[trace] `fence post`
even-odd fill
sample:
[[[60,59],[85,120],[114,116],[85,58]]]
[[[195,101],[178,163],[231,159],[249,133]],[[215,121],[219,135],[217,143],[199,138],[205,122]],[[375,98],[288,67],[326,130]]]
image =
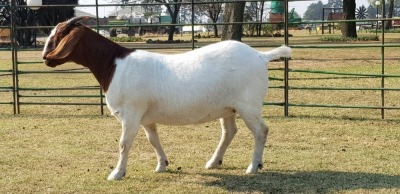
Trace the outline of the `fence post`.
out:
[[[98,0],[95,1],[96,5],[96,30],[98,34],[99,32],[99,19],[98,4]],[[104,115],[103,98],[103,92],[101,86],[100,89],[100,103],[101,115]]]
[[[192,50],[194,50],[194,0],[191,0],[191,21],[192,37],[192,42],[191,40],[192,46]]]
[[[14,114],[19,114],[20,112],[19,102],[18,81],[18,67],[17,62],[18,64],[17,55],[17,51],[16,36],[15,38],[16,32],[15,14],[16,8],[16,4],[15,0],[11,0],[10,5],[11,26],[10,33],[11,48],[12,56],[12,69],[13,89],[13,106]]]
[[[382,19],[381,24],[382,32],[381,36],[382,36],[381,44],[382,42],[381,51],[381,74],[382,72],[381,81],[381,89],[382,87],[381,94],[381,107],[382,105],[381,112],[381,118],[384,119],[385,117],[385,89],[384,91],[385,85],[385,75],[384,77],[385,71],[385,62],[384,58],[385,54],[384,53],[385,49],[384,45],[385,43],[384,38],[385,40],[385,23],[383,19],[385,15],[385,0],[382,0]],[[387,21],[390,22],[392,21]]]
[[[289,65],[288,60],[286,57],[284,60],[284,116],[287,117],[288,117],[289,113]],[[288,46],[289,44],[289,35],[288,16],[288,9],[289,11],[288,4],[289,0],[285,0],[285,8],[284,31],[285,29],[284,36],[284,44]]]
[[[14,48],[15,47],[14,42],[14,9],[13,5],[15,2],[15,0],[12,0],[9,5],[10,7],[10,18],[11,22],[10,31],[10,41],[11,45],[12,63],[12,79],[13,85],[12,89],[13,93],[13,113],[15,114],[17,113],[16,108],[16,97],[15,84],[16,86],[15,80],[16,82],[15,78],[16,70],[15,72]]]

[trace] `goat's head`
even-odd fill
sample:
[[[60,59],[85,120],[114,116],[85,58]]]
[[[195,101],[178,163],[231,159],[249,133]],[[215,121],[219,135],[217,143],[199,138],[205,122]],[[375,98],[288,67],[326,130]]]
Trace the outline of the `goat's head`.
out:
[[[54,67],[62,64],[71,60],[69,56],[70,56],[81,37],[83,33],[82,30],[83,26],[80,22],[81,20],[90,18],[87,16],[82,16],[80,17],[76,17],[69,20],[65,22],[59,23],[52,31],[45,44],[42,55],[44,62],[47,66]]]

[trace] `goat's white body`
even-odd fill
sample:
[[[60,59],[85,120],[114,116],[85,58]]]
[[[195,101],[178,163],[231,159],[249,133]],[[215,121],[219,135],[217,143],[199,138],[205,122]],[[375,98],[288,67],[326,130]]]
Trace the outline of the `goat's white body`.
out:
[[[117,60],[115,73],[107,94],[107,103],[111,112],[118,117],[121,112],[130,111],[140,111],[144,114],[141,120],[141,125],[147,125],[153,123],[157,123],[169,125],[180,125],[202,123],[231,115],[241,107],[257,107],[257,111],[261,106],[268,87],[267,68],[268,59],[263,54],[244,44],[234,41],[225,41],[182,54],[170,55],[157,54],[139,50],[134,52],[125,58]]]
[[[259,52],[242,43],[234,41],[225,41],[182,54],[170,55],[157,54],[139,50],[134,52],[122,59],[117,59],[115,72],[106,95],[109,110],[122,122],[122,131],[120,143],[120,157],[116,167],[109,176],[109,180],[121,179],[125,174],[129,150],[141,124],[144,128],[148,139],[156,152],[158,163],[155,172],[165,172],[168,161],[160,143],[157,132],[156,123],[168,125],[181,125],[201,123],[221,118],[222,136],[219,144],[211,159],[206,164],[207,169],[214,168],[221,164],[224,153],[235,135],[237,130],[235,119],[236,113],[240,114],[248,128],[252,131],[255,139],[255,147],[252,161],[245,173],[254,173],[263,166],[262,157],[265,144],[267,139],[268,129],[261,116],[262,103],[268,89],[267,64],[270,60],[282,57],[290,57],[292,51],[287,47],[281,47],[268,52]]]

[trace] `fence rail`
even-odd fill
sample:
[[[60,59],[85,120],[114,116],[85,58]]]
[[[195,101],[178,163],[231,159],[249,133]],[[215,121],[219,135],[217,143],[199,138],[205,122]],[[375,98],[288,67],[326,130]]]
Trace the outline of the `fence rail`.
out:
[[[285,59],[281,68],[270,68],[270,71],[277,71],[282,72],[282,77],[270,77],[270,81],[275,81],[280,84],[271,85],[270,88],[282,92],[283,96],[280,102],[264,102],[264,105],[283,107],[285,116],[289,116],[289,107],[296,107],[344,108],[365,109],[381,109],[381,118],[385,118],[385,110],[396,110],[400,109],[400,105],[394,106],[385,104],[385,92],[399,92],[400,88],[387,88],[384,81],[389,78],[400,78],[400,74],[389,74],[385,73],[385,63],[388,59],[385,56],[385,48],[395,48],[400,47],[400,43],[385,43],[385,29],[380,30],[381,42],[373,44],[338,44],[322,45],[312,44],[308,45],[296,44],[290,44],[291,40],[289,35],[288,10],[290,0],[285,1],[285,2],[285,21],[281,22],[240,22],[240,24],[258,24],[266,25],[273,24],[284,24],[284,36],[280,42],[269,43],[263,42],[252,46],[255,47],[275,47],[281,44],[285,44],[295,49],[335,49],[368,48],[380,48],[380,59],[371,57],[363,60],[372,60],[379,61],[381,66],[381,73],[362,73],[336,72],[320,70],[315,70],[293,69],[290,64],[303,60],[318,60],[314,59],[301,58]],[[12,60],[8,69],[0,69],[0,79],[5,78],[11,80],[9,85],[4,86],[0,84],[0,94],[6,93],[12,96],[12,100],[8,101],[0,102],[0,105],[12,105],[14,110],[14,114],[20,114],[20,106],[37,105],[55,105],[98,106],[101,113],[103,115],[104,100],[104,96],[98,85],[86,86],[56,87],[30,86],[21,84],[21,82],[29,82],[30,76],[41,75],[57,75],[64,74],[77,75],[91,73],[87,70],[82,68],[74,68],[59,70],[40,70],[28,67],[43,63],[40,61],[31,61],[21,60],[21,56],[27,51],[38,51],[38,48],[24,48],[18,47],[14,35],[16,31],[24,29],[50,29],[54,26],[17,26],[14,19],[10,27],[0,27],[1,29],[8,28],[12,32],[10,37],[11,47],[0,49],[1,52],[10,51],[12,54]],[[307,103],[293,103],[290,99],[292,91],[372,91],[381,92],[379,106],[331,104]],[[333,87],[305,86],[294,86],[290,84],[297,79],[291,76],[297,73],[340,76],[348,78],[367,78],[380,79],[380,87]],[[179,24],[172,24],[175,26],[192,26],[191,43],[180,45],[152,45],[148,46],[140,45],[135,48],[140,49],[193,49],[201,47],[205,43],[195,43],[195,33],[192,28],[197,25],[215,25],[215,23],[195,23],[192,17],[191,23]],[[96,17],[96,25],[91,26],[99,31],[99,29],[114,28],[119,25],[99,25],[98,7],[117,6],[120,4],[98,4],[97,0],[95,5],[46,5],[41,7],[95,7],[97,12]],[[303,22],[296,22],[290,24],[321,24],[347,22],[365,22],[390,21],[394,19],[369,19],[365,20],[338,20]],[[119,27],[143,27],[147,26],[156,27],[162,27],[171,26],[171,24],[128,24]],[[180,3],[186,5],[193,6],[197,4],[212,3],[226,3],[226,1],[208,2],[191,2]],[[164,5],[164,3],[147,3],[143,4],[127,4],[124,6],[139,6]],[[77,101],[72,101],[75,99],[97,99],[96,102],[91,101],[87,102]],[[220,22],[216,24],[221,26],[226,25],[239,24],[235,23]],[[51,92],[56,90],[58,94],[48,93],[43,93],[33,94],[28,92]],[[25,6],[12,4],[12,10]],[[54,101],[45,99],[69,99],[66,101]],[[336,59],[337,60],[362,60],[352,58]],[[76,91],[89,92],[80,94],[71,93]],[[325,60],[328,61],[331,59],[317,59],[321,61]],[[32,99],[41,99],[41,101],[30,100]],[[338,76],[333,79],[340,79]],[[390,60],[395,60],[398,58],[394,58]]]

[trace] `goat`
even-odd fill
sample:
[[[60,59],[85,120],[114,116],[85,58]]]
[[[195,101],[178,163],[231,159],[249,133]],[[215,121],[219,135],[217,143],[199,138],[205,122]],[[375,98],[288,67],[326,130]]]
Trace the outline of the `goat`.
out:
[[[263,151],[267,140],[268,128],[262,117],[262,103],[268,89],[267,66],[269,61],[283,57],[291,57],[291,49],[285,45],[267,52],[259,52],[245,44],[235,41],[223,41],[181,54],[167,55],[153,53],[141,50],[131,50],[123,47],[105,38],[79,22],[90,17],[83,16],[73,18],[65,22],[59,23],[52,31],[44,46],[43,55],[44,63],[51,68],[71,61],[88,68],[95,76],[106,96],[107,105],[110,111],[122,124],[122,131],[119,144],[119,159],[115,169],[108,175],[108,180],[121,180],[125,175],[129,151],[140,127],[143,126],[148,140],[154,149],[156,154],[158,163],[155,172],[164,172],[168,164],[167,157],[159,141],[156,124],[173,125],[182,125],[203,123],[220,118],[222,133],[220,141],[212,157],[206,164],[206,169],[215,168],[222,164],[224,153],[237,132],[236,117],[238,113],[253,134],[255,143],[252,161],[246,170],[247,174],[255,173],[263,167]]]

